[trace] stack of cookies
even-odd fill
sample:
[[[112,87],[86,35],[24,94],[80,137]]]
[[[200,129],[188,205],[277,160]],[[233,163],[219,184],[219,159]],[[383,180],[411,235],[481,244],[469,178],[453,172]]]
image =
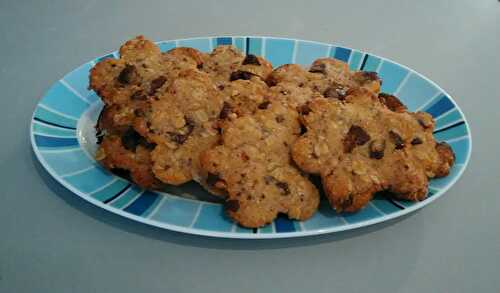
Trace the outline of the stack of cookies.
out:
[[[429,178],[446,176],[454,162],[454,155],[448,144],[435,142],[433,135],[434,121],[430,115],[422,112],[412,113],[394,96],[380,93],[381,81],[375,72],[351,72],[346,63],[330,58],[318,59],[307,69],[295,64],[286,64],[275,69],[262,57],[243,54],[232,46],[219,46],[209,54],[181,47],[162,53],[154,43],[140,36],[125,43],[120,49],[120,59],[104,59],[91,70],[90,86],[105,104],[96,126],[99,146],[96,158],[104,167],[144,188],[160,190],[167,185],[179,185],[192,180],[198,182],[213,194],[224,198],[227,215],[244,227],[260,227],[273,221],[280,212],[293,219],[304,220],[315,214],[319,204],[319,192],[309,179],[312,174],[320,176],[326,196],[336,211],[354,212],[364,207],[378,191],[389,191],[394,198],[417,201],[426,197]]]

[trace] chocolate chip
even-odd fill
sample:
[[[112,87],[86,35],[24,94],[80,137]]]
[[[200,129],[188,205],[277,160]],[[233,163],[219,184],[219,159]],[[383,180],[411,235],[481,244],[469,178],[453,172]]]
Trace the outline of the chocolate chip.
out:
[[[347,88],[337,85],[338,86],[333,86],[326,89],[323,94],[326,98],[332,98],[342,100],[344,100],[347,95]]]
[[[306,133],[307,131],[307,129],[301,122],[300,127],[301,127],[300,131],[300,135],[302,135]]]
[[[394,112],[403,112],[407,110],[406,106],[396,97],[392,95],[384,93],[380,93],[378,97],[380,102],[384,104],[387,108]]]
[[[137,146],[140,144],[142,138],[139,133],[138,133],[131,127],[129,127],[121,137],[121,141],[126,150],[133,151],[135,151]]]
[[[411,144],[414,145],[418,145],[423,143],[422,139],[418,137],[416,137],[412,139]]]
[[[156,147],[156,143],[153,143],[149,142],[145,139],[141,137],[140,145],[147,149],[151,151],[152,150]]]
[[[316,64],[311,67],[309,71],[309,72],[313,73],[317,73],[326,74],[326,65],[322,63],[320,64]]]
[[[353,203],[353,198],[352,194],[350,194],[346,197],[348,198],[343,199],[341,203],[340,204],[341,209],[344,210],[350,207]]]
[[[371,142],[369,147],[370,153],[370,158],[376,159],[378,160],[383,158],[384,156],[385,144],[385,140],[380,139],[376,139]]]
[[[134,109],[134,115],[138,117],[142,117],[146,115],[145,114],[143,110],[139,109]]]
[[[242,65],[261,65],[258,59],[255,55],[251,54],[248,54],[245,58],[242,63]]]
[[[111,172],[120,177],[124,178],[128,180],[131,180],[130,171],[122,168],[113,168],[109,170],[111,171]]]
[[[277,115],[275,119],[277,123],[282,123],[285,119],[283,115]]]
[[[222,84],[218,85],[217,88],[221,91],[225,89],[225,86]]]
[[[268,108],[269,104],[270,106],[270,101],[266,101],[262,102],[262,103],[258,105],[258,108],[263,110]]]
[[[232,212],[237,212],[239,210],[240,206],[240,204],[238,200],[227,200],[224,204],[225,211],[226,210]]]
[[[99,130],[96,131],[96,136],[97,142],[96,142],[98,145],[101,144],[103,139],[105,135],[103,131]]]
[[[358,80],[362,82],[374,81],[379,80],[379,78],[377,72],[371,72],[373,71],[365,72],[367,71],[362,71],[358,73]]]
[[[420,125],[423,129],[427,129],[431,127],[432,127],[433,123],[432,120],[428,119],[417,118],[417,120]]]
[[[147,97],[144,93],[144,92],[140,90],[135,92],[130,96],[131,100],[146,100],[147,98]]]
[[[298,108],[299,113],[303,115],[307,115],[312,111],[310,107],[306,104],[303,105]]]
[[[232,111],[231,105],[229,103],[225,102],[224,102],[220,113],[219,116],[220,119],[224,119],[228,118],[229,115]]]
[[[230,81],[240,80],[250,80],[253,75],[252,73],[245,71],[237,70],[239,71],[232,72],[230,76]]]
[[[135,74],[136,70],[135,66],[131,65],[126,65],[125,67],[120,73],[117,78],[118,81],[123,84],[128,84],[132,82],[134,74]]]
[[[350,128],[343,141],[344,148],[344,152],[346,153],[350,153],[357,146],[363,145],[370,140],[370,137],[368,133],[362,128],[356,125],[352,125]]]
[[[193,120],[192,120],[187,117],[185,117],[186,124],[184,128],[184,133],[171,132],[167,132],[167,133],[170,137],[172,141],[176,142],[178,144],[183,144],[188,138],[192,132],[194,128],[195,124]]]
[[[216,183],[216,182],[220,180],[220,177],[217,175],[209,172],[207,176],[207,177],[206,181],[208,186],[213,187]]]
[[[269,176],[264,176],[264,180],[266,184],[267,185],[268,185],[273,182],[274,182],[275,178],[271,176],[267,175]]]
[[[197,65],[197,69],[201,69],[199,70],[203,69],[204,64],[202,63],[198,64]]]
[[[159,76],[159,77],[151,81],[149,95],[154,95],[159,88],[161,88],[166,81],[166,78],[163,76]]]
[[[389,135],[391,139],[394,143],[395,145],[395,149],[400,150],[398,149],[402,149],[406,146],[405,145],[403,138],[397,133],[391,130],[390,132],[389,130]]]
[[[280,189],[281,189],[281,194],[284,195],[289,195],[290,193],[290,191],[288,183],[280,181],[278,181],[274,184]]]

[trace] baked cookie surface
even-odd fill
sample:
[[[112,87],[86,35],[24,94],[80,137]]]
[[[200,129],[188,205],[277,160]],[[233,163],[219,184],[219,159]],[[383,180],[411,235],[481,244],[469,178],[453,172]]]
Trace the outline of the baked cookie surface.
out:
[[[292,155],[295,161],[302,170],[321,176],[324,189],[331,204],[337,211],[355,211],[367,204],[375,192],[385,190],[392,192],[398,198],[416,201],[423,200],[427,193],[428,178],[447,176],[454,161],[454,156],[450,147],[443,143],[437,143],[432,135],[434,123],[430,115],[422,112],[414,113],[406,112],[394,96],[380,98],[372,92],[364,89],[360,89],[352,92],[343,99],[316,99],[301,107],[300,117],[307,130],[292,147]]]
[[[272,103],[266,102],[252,115],[246,115],[223,123],[221,144],[203,153],[200,159],[202,168],[209,172],[209,184],[227,193],[225,208],[227,215],[244,227],[260,227],[271,222],[281,213],[287,214],[292,219],[304,220],[312,216],[319,204],[319,195],[314,185],[293,165],[290,155],[290,147],[301,133],[296,111],[279,103]]]

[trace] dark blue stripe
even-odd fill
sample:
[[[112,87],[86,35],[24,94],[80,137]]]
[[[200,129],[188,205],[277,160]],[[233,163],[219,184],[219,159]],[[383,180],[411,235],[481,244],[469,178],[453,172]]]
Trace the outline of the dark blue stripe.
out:
[[[369,56],[370,55],[366,54],[365,55],[363,59],[359,70],[363,70],[366,64],[367,60]]]
[[[247,56],[249,52],[250,42],[250,38],[247,37],[246,40],[245,53]]]
[[[128,184],[128,185],[124,187],[124,188],[114,195],[107,199],[102,202],[106,204],[108,203],[115,199],[125,192],[131,185],[132,184]]]
[[[73,146],[78,145],[78,140],[75,138],[62,138],[45,136],[39,135],[35,135],[35,142],[37,146],[42,147],[54,147]]]
[[[113,53],[111,53],[102,57],[98,58],[97,63],[102,61],[106,59],[113,58],[114,58],[114,57]]]
[[[34,117],[34,120],[41,122],[48,125],[55,126],[61,128],[69,129],[74,130],[76,130],[76,128],[62,125],[55,123],[44,120],[37,117]]]
[[[282,215],[281,215],[276,218],[275,223],[276,232],[278,233],[289,232],[293,232],[295,231],[295,227],[294,226],[293,221]]]
[[[231,45],[232,43],[232,38],[230,37],[219,37],[221,38],[217,38],[217,45]]]
[[[466,122],[462,121],[460,121],[456,123],[451,125],[437,130],[432,133],[436,134],[434,133],[439,133],[445,131],[459,126],[464,124]]]
[[[146,191],[138,198],[131,204],[126,208],[124,210],[127,212],[137,215],[142,215],[156,200],[159,196],[158,194],[152,192]]]
[[[441,96],[441,98],[435,103],[427,109],[423,111],[425,111],[432,115],[433,117],[437,117],[446,112],[454,108],[453,104],[449,98],[445,96]]]
[[[351,52],[351,50],[346,48],[338,47],[337,47],[335,51],[335,53],[334,57],[339,60],[346,62],[348,62]]]

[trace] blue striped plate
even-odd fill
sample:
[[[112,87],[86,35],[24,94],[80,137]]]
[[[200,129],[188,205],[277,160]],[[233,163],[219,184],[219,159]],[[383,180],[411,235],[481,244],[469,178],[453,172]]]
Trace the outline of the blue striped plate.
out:
[[[448,177],[431,181],[427,200],[417,203],[402,202],[377,198],[359,213],[336,215],[324,201],[315,216],[302,223],[281,217],[268,226],[258,229],[247,229],[239,227],[224,217],[222,205],[196,199],[191,196],[206,193],[195,183],[169,189],[162,193],[142,190],[126,181],[109,173],[98,165],[93,157],[95,150],[94,124],[102,105],[95,93],[87,89],[89,70],[100,60],[119,56],[116,51],[86,63],[66,75],[54,84],[42,98],[36,108],[32,118],[30,136],[35,154],[47,171],[61,184],[79,196],[97,206],[131,219],[151,225],[175,231],[216,237],[239,238],[271,238],[294,237],[335,232],[357,228],[389,220],[407,214],[428,204],[444,194],[462,174],[469,160],[471,152],[471,142],[470,129],[463,113],[450,96],[436,84],[420,74],[404,66],[385,58],[349,48],[323,43],[285,38],[236,36],[232,37],[206,37],[157,42],[163,52],[178,46],[190,46],[206,52],[221,44],[232,44],[244,52],[266,57],[275,67],[288,63],[307,65],[317,58],[330,56],[347,62],[352,70],[376,71],[383,80],[382,91],[396,95],[413,111],[421,110],[429,112],[436,120],[435,136],[438,140],[447,141],[456,153],[456,163]]]

